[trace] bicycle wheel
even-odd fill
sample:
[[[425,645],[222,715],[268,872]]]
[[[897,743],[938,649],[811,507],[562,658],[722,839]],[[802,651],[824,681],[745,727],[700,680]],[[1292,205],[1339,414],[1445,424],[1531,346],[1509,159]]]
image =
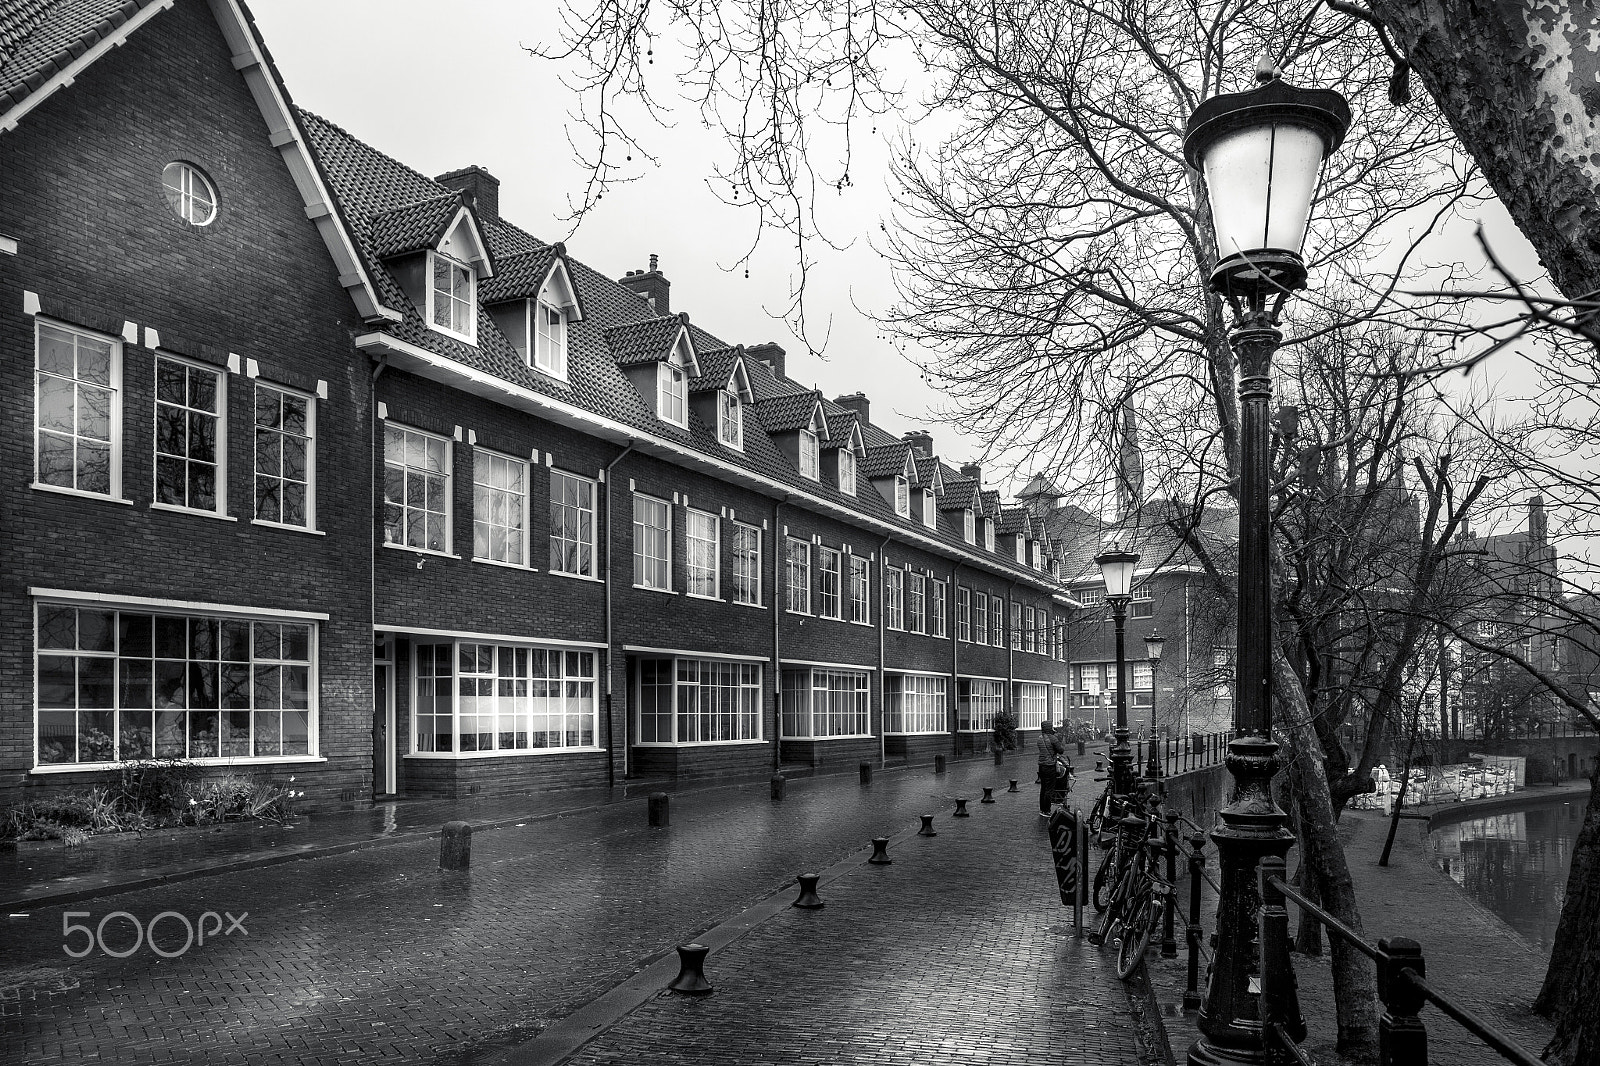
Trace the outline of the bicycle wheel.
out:
[[[1135,905],[1123,930],[1117,958],[1117,973],[1120,979],[1127,980],[1144,959],[1151,942],[1156,922],[1155,915],[1157,910],[1154,897],[1147,895]]]
[[[1119,876],[1118,852],[1113,850],[1108,853],[1094,876],[1092,884],[1092,902],[1097,912],[1105,912],[1112,899]]]
[[[1106,793],[1102,792],[1097,799],[1088,816],[1087,822],[1089,835],[1098,842],[1104,821],[1106,805]]]

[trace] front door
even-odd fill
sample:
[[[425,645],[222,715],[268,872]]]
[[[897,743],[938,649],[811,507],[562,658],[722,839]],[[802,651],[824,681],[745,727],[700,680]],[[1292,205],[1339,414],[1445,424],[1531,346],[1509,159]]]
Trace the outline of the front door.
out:
[[[376,646],[374,682],[373,735],[373,790],[375,796],[390,795],[397,791],[394,751],[394,712],[392,688],[393,664],[389,649],[393,646],[389,641]]]

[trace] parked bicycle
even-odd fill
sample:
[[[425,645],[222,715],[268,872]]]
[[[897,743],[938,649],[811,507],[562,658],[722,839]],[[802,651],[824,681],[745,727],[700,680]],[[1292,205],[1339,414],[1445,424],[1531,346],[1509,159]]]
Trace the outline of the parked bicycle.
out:
[[[1160,875],[1158,858],[1165,846],[1159,835],[1150,833],[1151,822],[1131,816],[1126,822],[1142,824],[1128,828],[1140,838],[1131,859],[1123,869],[1110,902],[1102,941],[1113,940],[1118,942],[1116,970],[1120,979],[1127,980],[1145,957],[1173,890],[1173,885]]]

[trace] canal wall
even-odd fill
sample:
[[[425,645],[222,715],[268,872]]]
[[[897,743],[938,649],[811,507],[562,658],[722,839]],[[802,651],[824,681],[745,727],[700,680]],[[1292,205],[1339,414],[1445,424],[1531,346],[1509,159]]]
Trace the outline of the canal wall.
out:
[[[1217,812],[1225,803],[1231,779],[1225,765],[1215,765],[1166,779],[1165,784],[1167,805],[1208,830],[1215,824]]]
[[[1527,781],[1533,784],[1554,784],[1590,776],[1600,755],[1600,736],[1587,735],[1512,739],[1493,741],[1449,740],[1426,742],[1434,762],[1445,764],[1465,762],[1472,754],[1518,756],[1527,758]],[[1399,764],[1398,756],[1391,766]]]

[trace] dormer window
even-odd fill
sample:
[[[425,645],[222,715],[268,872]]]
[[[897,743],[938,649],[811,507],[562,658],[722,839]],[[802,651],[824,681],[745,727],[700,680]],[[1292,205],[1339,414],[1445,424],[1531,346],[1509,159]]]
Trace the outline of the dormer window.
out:
[[[839,487],[841,492],[854,495],[856,490],[856,455],[849,446],[839,449]]]
[[[557,378],[566,379],[566,313],[564,309],[549,300],[547,290],[533,305],[533,331],[534,335],[533,356],[534,368]]]
[[[1042,570],[1043,566],[1041,549],[1038,542],[1033,542],[1032,547],[1032,567],[1037,570]]]
[[[902,517],[910,517],[909,482],[904,475],[895,475],[895,512]]]
[[[1026,562],[1025,551],[1025,539],[1019,535],[1015,540],[1015,558],[1017,563],[1022,564]]]
[[[983,530],[984,534],[984,545],[985,549],[991,552],[995,550],[995,524],[993,520],[985,517]]]
[[[738,393],[729,388],[718,392],[718,438],[723,444],[735,449],[742,450],[743,405]]]
[[[937,502],[935,494],[931,490],[923,493],[923,524],[929,528],[936,528],[937,524],[936,506]]]
[[[799,430],[799,466],[801,475],[813,481],[820,480],[819,451],[819,442],[816,433],[808,428]]]
[[[976,544],[976,533],[975,529],[976,519],[974,511],[970,508],[966,508],[963,512],[963,537],[965,542],[969,544]]]
[[[439,252],[429,252],[428,292],[429,321],[434,328],[470,343],[475,343],[476,305],[476,280],[474,272],[469,266]]]
[[[686,426],[687,377],[682,366],[675,361],[665,361],[658,364],[658,374],[657,378],[658,396],[657,408],[660,419],[682,427]]]

